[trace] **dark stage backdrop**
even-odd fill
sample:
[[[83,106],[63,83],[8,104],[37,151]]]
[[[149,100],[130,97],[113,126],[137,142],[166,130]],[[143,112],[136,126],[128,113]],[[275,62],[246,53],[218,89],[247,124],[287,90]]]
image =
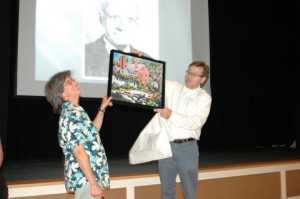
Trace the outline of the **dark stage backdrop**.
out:
[[[212,111],[200,144],[209,147],[228,147],[290,145],[300,130],[295,124],[299,124],[299,94],[299,80],[298,76],[299,60],[299,17],[297,13],[299,9],[299,1],[275,2],[271,0],[255,1],[239,1],[233,0],[225,1],[210,1],[210,19],[211,73],[211,85],[213,96],[213,102]]]
[[[11,45],[10,47],[11,30],[10,32],[11,26],[11,4],[10,0],[0,1],[0,58],[0,136],[2,141],[3,148],[5,152],[6,146],[7,127],[8,117],[8,111],[9,89],[9,84],[10,72],[9,74],[11,64],[10,59],[11,51],[10,53]]]
[[[299,5],[297,0],[277,2],[270,0],[253,0],[249,1],[229,0],[215,0],[209,1],[211,73],[211,91],[213,99],[211,113],[206,124],[203,129],[201,138],[199,142],[200,150],[263,146],[269,147],[273,145],[290,145],[299,133],[299,84],[298,71],[299,63],[298,59],[299,51]],[[0,104],[1,117],[0,121],[2,134],[6,135],[6,158],[54,158],[61,157],[61,152],[57,142],[57,116],[51,112],[51,108],[43,97],[16,97],[12,95],[14,86],[14,79],[16,59],[16,29],[17,25],[14,1],[2,0],[0,4],[0,19],[1,33],[0,58],[1,62],[0,89],[1,93]],[[140,131],[154,114],[152,112],[116,106],[107,111],[101,134],[102,139],[109,156],[122,156],[127,155],[130,148]],[[96,99],[83,98],[81,104],[93,118],[100,101]]]

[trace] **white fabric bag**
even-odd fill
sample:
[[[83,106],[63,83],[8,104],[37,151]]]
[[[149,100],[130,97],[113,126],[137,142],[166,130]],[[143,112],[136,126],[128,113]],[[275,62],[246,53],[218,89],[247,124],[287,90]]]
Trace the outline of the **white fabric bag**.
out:
[[[134,144],[130,150],[129,155],[129,160],[130,164],[138,164],[148,162],[165,158],[172,157],[172,154],[170,144],[168,140],[167,134],[165,130],[163,122],[160,117],[158,112],[154,116],[142,131],[139,135]]]

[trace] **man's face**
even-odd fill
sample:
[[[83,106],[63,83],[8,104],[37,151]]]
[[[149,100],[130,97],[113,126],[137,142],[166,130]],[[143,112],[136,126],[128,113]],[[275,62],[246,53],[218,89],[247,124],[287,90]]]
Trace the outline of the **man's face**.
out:
[[[203,70],[205,70],[201,67],[198,67],[193,65],[189,67],[190,68],[186,71],[185,80],[185,86],[190,89],[194,89],[198,87],[198,86],[206,81],[206,77],[203,76]]]
[[[131,43],[137,28],[138,12],[137,7],[134,3],[130,1],[120,0],[121,1],[116,0],[112,0],[109,5],[104,16],[101,19],[102,25],[103,25],[106,37],[113,45],[118,46],[123,46],[127,45]]]

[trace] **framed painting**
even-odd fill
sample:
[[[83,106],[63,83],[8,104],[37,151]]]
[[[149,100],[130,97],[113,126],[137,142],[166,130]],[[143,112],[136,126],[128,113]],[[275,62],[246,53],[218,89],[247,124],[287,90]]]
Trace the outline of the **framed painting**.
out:
[[[147,57],[139,57],[138,55],[117,50],[111,50],[110,57],[108,85],[107,95],[112,97],[113,104],[114,103],[148,109],[160,108],[164,108],[165,88],[165,71],[166,63],[163,61],[157,60]]]

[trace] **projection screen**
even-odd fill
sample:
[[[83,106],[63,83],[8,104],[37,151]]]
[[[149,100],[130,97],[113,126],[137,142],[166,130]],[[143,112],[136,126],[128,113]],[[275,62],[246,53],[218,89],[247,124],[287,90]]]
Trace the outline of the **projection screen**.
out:
[[[104,34],[104,27],[100,22],[99,11],[101,6],[99,0],[20,0],[19,5],[18,51],[16,89],[15,95],[20,96],[44,96],[44,86],[46,81],[55,73],[63,70],[71,70],[74,78],[78,81],[83,91],[82,96],[85,97],[100,98],[106,95],[108,78],[105,73],[93,76],[85,72],[86,68],[86,45],[95,41]],[[176,80],[183,83],[185,71],[189,63],[199,58],[209,64],[209,41],[208,4],[207,0],[136,0],[138,12],[137,17],[132,19],[126,23],[136,22],[136,27],[131,39],[131,45],[135,48],[144,52],[149,56],[155,59],[161,60],[166,62],[166,79],[172,80]],[[120,3],[120,11],[125,12],[126,5]],[[210,92],[209,81],[206,85],[206,89]],[[101,60],[109,60],[109,56],[106,58],[101,56]],[[112,20],[122,20],[113,16]],[[103,64],[103,68],[109,65]],[[120,2],[129,2],[121,0]]]

